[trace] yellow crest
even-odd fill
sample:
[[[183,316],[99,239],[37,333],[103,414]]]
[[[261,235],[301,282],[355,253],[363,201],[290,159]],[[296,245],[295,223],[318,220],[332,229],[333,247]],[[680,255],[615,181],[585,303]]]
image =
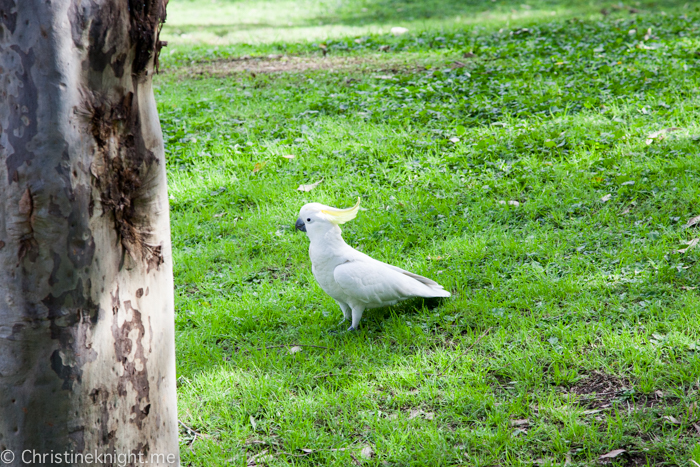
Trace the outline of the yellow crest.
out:
[[[328,221],[334,224],[343,224],[355,218],[359,210],[360,202],[359,196],[356,203],[353,207],[344,209],[331,208],[327,210],[320,210],[326,217]]]

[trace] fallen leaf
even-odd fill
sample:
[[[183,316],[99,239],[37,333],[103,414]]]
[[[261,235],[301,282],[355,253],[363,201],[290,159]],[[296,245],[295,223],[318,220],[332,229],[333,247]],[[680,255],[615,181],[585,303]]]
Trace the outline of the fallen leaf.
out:
[[[654,392],[657,397],[662,398],[664,397],[662,396],[664,396],[662,391],[661,390],[657,390]]]
[[[257,425],[256,421],[253,416],[249,416],[249,420],[252,426],[254,431],[258,430],[257,429]]]
[[[667,416],[669,415],[661,417],[673,424],[680,425],[681,423],[679,420],[672,416]]]
[[[365,446],[362,450],[361,449],[360,456],[365,459],[370,459],[373,457],[374,453],[373,449],[369,446]]]
[[[290,160],[296,157],[296,156],[292,154],[287,154],[289,155],[283,155],[282,157],[287,159],[291,159]]]
[[[449,139],[451,142],[455,143],[455,144],[459,142],[461,140],[457,137],[453,137]]]
[[[252,173],[256,173],[263,169],[267,163],[267,161],[265,161],[261,163],[256,163],[252,172]]]
[[[676,127],[671,127],[654,132],[649,134],[645,142],[648,145],[652,144],[655,140],[660,141],[664,139],[665,135],[671,132],[682,130],[682,128]]]
[[[390,46],[388,45],[383,45],[379,47],[379,51],[387,52],[390,48]]]
[[[611,194],[607,194],[602,197],[601,197],[600,201],[605,202],[609,201],[612,197],[612,195]]]
[[[312,449],[308,449],[302,448],[303,449],[299,449],[303,452],[307,454],[312,454],[310,453],[316,452]]]
[[[513,426],[518,426],[529,425],[529,419],[519,419],[517,420],[511,420],[510,423]]]
[[[686,223],[685,228],[686,226],[686,228],[694,226],[700,223],[700,216],[697,216],[692,218]]]
[[[520,205],[520,202],[515,200],[509,200],[508,203],[508,205],[515,206],[517,206],[516,207]]]
[[[463,55],[464,58],[472,58],[476,56],[476,54],[470,51],[471,52],[465,52]]]
[[[700,435],[700,425],[699,425],[695,423],[692,424],[693,426],[696,430],[699,435]]]
[[[696,246],[700,241],[700,238],[695,238],[685,243],[687,246],[686,248],[677,250],[678,253],[685,253],[689,250]]]
[[[390,31],[391,33],[395,35],[399,35],[404,34],[409,31],[407,28],[403,27],[392,27]]]
[[[298,186],[297,190],[300,191],[304,192],[308,192],[312,190],[318,186],[324,179],[323,178],[317,182],[310,184],[303,184]]]
[[[605,411],[601,409],[591,409],[589,410],[584,410],[583,413],[585,415],[589,415],[599,413]]]
[[[600,456],[600,459],[610,459],[614,458],[627,451],[624,449],[617,449]]]
[[[227,212],[224,212],[216,214],[212,217],[216,218],[219,218],[224,216],[228,213]]]
[[[291,354],[294,354],[298,352],[302,351],[302,347],[298,346],[294,346],[290,348],[288,352]]]

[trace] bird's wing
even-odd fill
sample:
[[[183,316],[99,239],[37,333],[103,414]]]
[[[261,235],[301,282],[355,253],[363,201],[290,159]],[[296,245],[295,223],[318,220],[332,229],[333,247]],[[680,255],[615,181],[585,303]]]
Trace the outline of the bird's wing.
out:
[[[382,263],[376,262],[350,261],[336,267],[334,271],[334,279],[346,294],[356,300],[363,303],[376,306],[384,304],[391,304],[410,297],[423,296],[426,292],[430,294],[426,286]]]
[[[388,267],[400,273],[410,277],[430,287],[434,287],[442,289],[443,287],[436,282],[430,279],[423,276],[418,275],[402,269],[398,267],[384,263]]]

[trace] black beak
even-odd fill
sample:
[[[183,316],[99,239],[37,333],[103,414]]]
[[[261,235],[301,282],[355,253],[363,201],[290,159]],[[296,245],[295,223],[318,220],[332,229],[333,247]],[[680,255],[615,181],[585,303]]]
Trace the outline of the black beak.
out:
[[[296,222],[295,227],[296,229],[302,231],[302,232],[306,232],[306,228],[303,219],[299,218],[298,218]]]

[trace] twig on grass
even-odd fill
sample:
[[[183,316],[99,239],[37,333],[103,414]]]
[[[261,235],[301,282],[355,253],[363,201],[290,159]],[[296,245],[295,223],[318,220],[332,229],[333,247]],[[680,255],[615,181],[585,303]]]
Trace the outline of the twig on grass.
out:
[[[187,444],[189,445],[193,444],[196,440],[198,436],[203,439],[207,439],[208,435],[203,434],[193,429],[185,424],[180,420],[178,418],[178,421],[186,430],[194,435],[193,439]]]
[[[468,353],[471,349],[481,341],[481,339],[487,335],[493,327],[489,327],[463,352],[464,354]]]

